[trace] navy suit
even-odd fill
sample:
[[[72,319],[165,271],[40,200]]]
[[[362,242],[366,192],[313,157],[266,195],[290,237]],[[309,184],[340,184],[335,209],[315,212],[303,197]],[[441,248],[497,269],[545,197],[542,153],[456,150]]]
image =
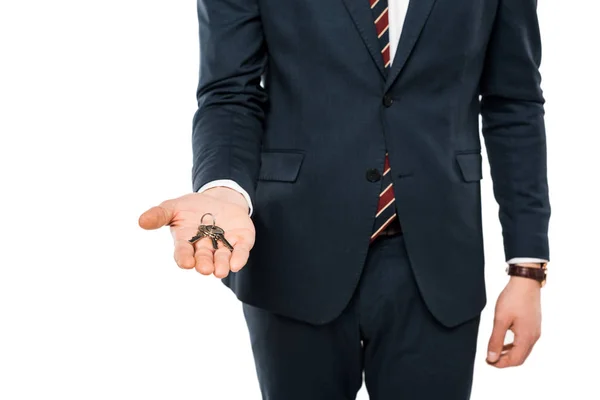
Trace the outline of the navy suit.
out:
[[[246,305],[314,326],[332,324],[352,302],[372,246],[368,244],[381,187],[371,170],[383,168],[385,151],[389,152],[397,211],[404,233],[401,244],[423,302],[440,326],[450,329],[477,318],[486,303],[480,193],[482,162],[478,122],[480,113],[503,233],[506,258],[531,257],[549,259],[547,232],[550,212],[546,174],[546,145],[539,68],[541,50],[535,0],[411,0],[398,47],[389,75],[385,75],[368,0],[198,0],[201,55],[198,104],[193,133],[193,190],[215,179],[232,179],[251,195],[257,239],[245,269],[223,280]]]

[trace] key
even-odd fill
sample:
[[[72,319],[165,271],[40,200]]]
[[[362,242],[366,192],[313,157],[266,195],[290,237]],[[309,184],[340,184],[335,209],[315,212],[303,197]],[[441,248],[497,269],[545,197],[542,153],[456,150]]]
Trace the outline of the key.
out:
[[[201,228],[205,235],[209,236],[222,235],[224,234],[224,230],[221,228],[217,226],[213,225],[201,225],[199,228],[200,230]]]
[[[199,229],[196,235],[190,239],[189,238],[189,243],[193,244],[197,241],[207,236],[206,235],[201,229]]]
[[[214,237],[217,242],[221,242],[226,247],[230,250],[233,251],[233,247],[225,237],[226,236],[221,233],[217,233],[210,237]]]
[[[203,225],[201,227],[205,235],[209,237],[213,240],[213,247],[218,250],[218,241],[221,241],[224,245],[227,248],[231,251],[233,250],[233,246],[225,239],[224,234],[224,230],[218,226],[210,225]]]
[[[224,245],[227,248],[231,251],[233,251],[233,247],[226,239],[223,234],[218,234],[217,240],[221,241]]]
[[[205,237],[211,237],[215,234],[213,232],[219,233],[224,231],[220,228],[215,226],[209,225],[203,225],[201,224],[198,228],[197,234],[188,241],[193,244],[194,243],[199,240]],[[213,246],[214,248],[214,244],[213,242]]]

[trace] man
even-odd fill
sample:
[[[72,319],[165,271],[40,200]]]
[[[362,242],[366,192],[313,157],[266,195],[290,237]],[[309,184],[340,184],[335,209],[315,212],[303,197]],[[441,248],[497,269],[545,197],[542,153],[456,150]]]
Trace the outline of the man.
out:
[[[510,281],[498,299],[487,361],[499,369],[522,364],[540,335],[540,289],[549,255],[547,233],[550,211],[547,183],[543,100],[538,69],[541,55],[535,0],[198,0],[201,53],[198,104],[193,133],[193,193],[167,201],[141,215],[140,226],[150,230],[169,224],[175,240],[175,260],[180,267],[221,277],[243,303],[263,398],[278,400],[354,399],[364,376],[371,399],[469,399],[480,313],[486,302],[480,196],[482,165],[478,120],[480,114],[503,231]],[[219,241],[215,251],[209,235],[190,245],[200,224],[222,227],[233,251]],[[503,344],[508,328],[516,334],[513,344]]]

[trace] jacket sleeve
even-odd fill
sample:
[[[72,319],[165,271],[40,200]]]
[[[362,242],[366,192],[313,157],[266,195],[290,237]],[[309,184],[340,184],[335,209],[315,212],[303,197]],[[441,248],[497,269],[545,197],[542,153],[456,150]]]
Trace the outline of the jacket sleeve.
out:
[[[541,40],[536,10],[537,0],[499,0],[494,24],[488,45],[485,63],[480,86],[483,134],[489,159],[495,197],[499,205],[499,216],[502,227],[506,260],[517,257],[532,257],[549,260],[548,229],[550,210],[547,177],[546,138],[544,122],[544,100],[540,84]]]
[[[193,120],[192,148],[193,152],[193,164],[192,169],[193,191],[197,191],[208,182],[226,179],[236,182],[247,192],[253,202],[256,181],[260,164],[260,148],[265,113],[266,93],[259,83],[266,64],[267,53],[258,9],[257,0],[197,0],[200,46],[200,70],[197,94],[198,108]]]

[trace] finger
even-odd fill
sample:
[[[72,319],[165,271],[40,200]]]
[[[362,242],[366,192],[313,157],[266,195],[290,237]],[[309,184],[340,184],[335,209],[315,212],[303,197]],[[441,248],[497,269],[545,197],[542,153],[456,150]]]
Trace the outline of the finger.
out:
[[[539,336],[536,333],[535,328],[522,328],[520,329],[516,329],[515,332],[514,349],[511,350],[509,354],[509,366],[519,366],[523,364],[532,350]]]
[[[492,365],[497,368],[502,368],[506,367],[507,360],[508,354],[514,347],[514,343],[508,343],[503,346],[502,350],[498,359],[495,363],[491,364]]]
[[[507,354],[507,352],[511,350],[514,346],[514,343],[509,343],[504,345],[501,354],[501,356]]]
[[[204,275],[209,275],[214,272],[213,253],[212,244],[208,238],[203,238],[195,244],[196,248],[195,255],[195,269],[200,273]]]
[[[177,264],[180,268],[187,269],[191,269],[195,267],[194,249],[193,245],[186,240],[180,239],[175,240],[174,258]]]
[[[242,239],[237,241],[233,246],[234,248],[231,255],[230,263],[230,267],[232,272],[237,272],[241,270],[245,265],[247,263],[252,246],[249,242]]]
[[[506,333],[511,323],[508,318],[496,317],[494,321],[494,325],[492,333],[489,341],[488,348],[487,362],[491,364],[498,362],[502,349],[503,349]]]
[[[517,331],[515,333],[515,339],[513,344],[507,346],[507,351],[495,365],[498,368],[505,368],[519,366],[523,364],[530,353],[535,342],[534,335]]]
[[[171,226],[171,232],[174,242],[174,259],[180,268],[191,269],[195,267],[195,261],[194,257],[195,249],[193,244],[188,241],[196,234],[197,230],[191,227],[181,226]]]
[[[231,251],[225,247],[221,247],[215,251],[214,256],[214,269],[215,267],[214,273],[215,277],[220,278],[225,278],[229,273],[230,269],[230,265]]]
[[[500,368],[504,368],[513,367],[517,366],[522,365],[525,360],[528,353],[528,347],[518,346],[515,345],[503,355],[500,358],[494,365],[495,367]]]
[[[538,331],[533,333],[530,342],[530,346],[525,355],[524,361],[527,360],[532,351],[540,337],[540,332]]]
[[[167,200],[159,205],[151,208],[142,214],[139,218],[138,222],[139,226],[145,229],[157,229],[166,225],[170,223],[173,218],[174,212],[174,200]]]

